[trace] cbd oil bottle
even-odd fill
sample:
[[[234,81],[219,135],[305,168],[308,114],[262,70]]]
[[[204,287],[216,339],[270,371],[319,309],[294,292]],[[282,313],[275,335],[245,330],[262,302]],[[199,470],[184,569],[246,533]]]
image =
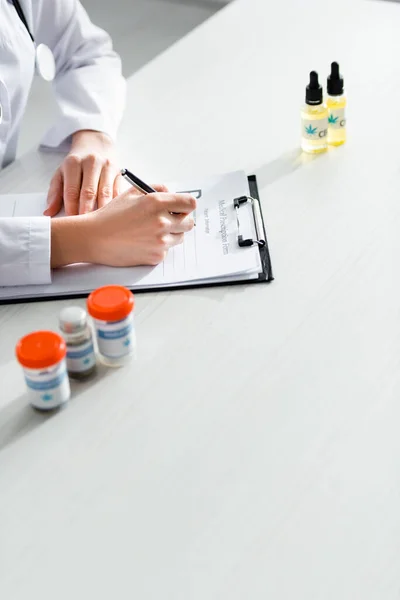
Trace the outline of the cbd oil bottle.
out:
[[[323,152],[327,150],[328,116],[328,111],[326,106],[323,101],[323,91],[318,79],[318,75],[314,70],[310,74],[310,81],[306,88],[306,93],[305,104],[302,109],[301,114],[302,135],[301,146],[304,151],[311,154]]]

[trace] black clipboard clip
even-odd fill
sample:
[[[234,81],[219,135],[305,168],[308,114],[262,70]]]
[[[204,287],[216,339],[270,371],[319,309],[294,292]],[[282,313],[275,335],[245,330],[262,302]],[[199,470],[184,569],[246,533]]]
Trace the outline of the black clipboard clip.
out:
[[[266,244],[266,233],[261,213],[260,201],[257,199],[250,196],[242,196],[234,199],[233,203],[236,212],[236,216],[238,233],[238,243],[239,247],[248,247],[256,244],[260,247],[264,247]],[[256,235],[256,239],[248,238],[244,239],[240,231],[239,208],[248,202],[251,203]]]

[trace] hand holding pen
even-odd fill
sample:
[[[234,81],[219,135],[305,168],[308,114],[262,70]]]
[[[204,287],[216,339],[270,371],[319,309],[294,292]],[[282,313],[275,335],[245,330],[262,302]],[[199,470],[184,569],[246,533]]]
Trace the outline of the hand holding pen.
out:
[[[121,169],[121,176],[139,191],[145,194],[157,193],[156,190],[135,175],[127,169]],[[180,214],[172,212],[171,214],[176,214],[174,215]],[[194,221],[194,227],[196,224]]]
[[[194,225],[192,213],[196,207],[196,200],[190,194],[184,193],[180,194],[158,191],[140,181],[135,181],[135,189],[130,188],[99,209],[85,215],[54,219],[51,223],[51,264],[53,268],[78,262],[95,263],[118,267],[125,267],[143,265],[156,265],[163,261],[166,253],[170,248],[183,242],[184,234],[192,229]],[[140,189],[140,194],[135,190]]]

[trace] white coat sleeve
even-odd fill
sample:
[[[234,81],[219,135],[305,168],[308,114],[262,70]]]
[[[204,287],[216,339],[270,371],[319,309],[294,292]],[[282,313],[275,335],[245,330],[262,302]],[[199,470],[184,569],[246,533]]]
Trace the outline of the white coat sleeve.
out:
[[[122,75],[120,58],[113,50],[111,39],[103,30],[92,24],[86,12],[78,0],[33,0],[32,5],[33,26],[35,38],[48,45],[53,52],[56,64],[56,75],[53,85],[60,113],[58,120],[43,138],[41,146],[67,152],[71,141],[71,136],[74,132],[84,129],[99,131],[108,134],[114,141],[120,123],[125,105],[126,83]]]
[[[50,217],[9,217],[0,219],[0,286],[12,286],[42,284],[47,284],[51,282],[50,256]]]

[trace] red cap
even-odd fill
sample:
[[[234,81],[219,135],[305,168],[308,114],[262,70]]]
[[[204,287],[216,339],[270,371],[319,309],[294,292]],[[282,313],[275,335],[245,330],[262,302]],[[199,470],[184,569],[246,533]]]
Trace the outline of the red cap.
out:
[[[122,286],[112,285],[99,288],[91,293],[87,300],[87,306],[89,314],[96,319],[104,321],[118,321],[123,319],[131,313],[134,307],[134,297],[131,291]]]
[[[61,361],[66,355],[66,344],[63,338],[56,333],[49,331],[38,331],[27,335],[20,339],[16,347],[16,355],[19,362],[23,367],[34,369],[40,369],[53,366]]]

